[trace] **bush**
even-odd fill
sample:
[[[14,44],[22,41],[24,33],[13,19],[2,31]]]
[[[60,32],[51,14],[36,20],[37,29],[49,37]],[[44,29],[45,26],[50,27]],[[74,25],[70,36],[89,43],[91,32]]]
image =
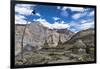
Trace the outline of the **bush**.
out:
[[[92,61],[92,58],[88,55],[82,55],[77,59],[80,61]]]

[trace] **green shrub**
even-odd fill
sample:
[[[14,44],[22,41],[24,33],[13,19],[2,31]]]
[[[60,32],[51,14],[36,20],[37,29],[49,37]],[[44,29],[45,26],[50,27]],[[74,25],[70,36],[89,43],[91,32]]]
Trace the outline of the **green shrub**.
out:
[[[82,55],[77,59],[80,61],[91,61],[93,59],[88,55]]]

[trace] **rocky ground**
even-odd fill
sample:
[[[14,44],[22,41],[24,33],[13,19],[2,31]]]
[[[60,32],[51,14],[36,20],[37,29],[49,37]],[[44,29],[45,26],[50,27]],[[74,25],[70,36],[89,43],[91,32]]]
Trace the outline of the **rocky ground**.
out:
[[[52,64],[57,63],[68,63],[72,62],[70,63],[75,62],[81,62],[94,61],[94,58],[89,54],[84,53],[80,54],[78,54],[80,53],[76,54],[69,50],[70,51],[67,51],[63,49],[48,49],[46,50],[42,49],[44,50],[34,51],[30,51],[24,52],[23,56],[23,60],[21,59],[21,55],[16,56],[15,61],[16,63],[14,64],[19,65],[27,65],[42,64],[50,64],[54,63]]]

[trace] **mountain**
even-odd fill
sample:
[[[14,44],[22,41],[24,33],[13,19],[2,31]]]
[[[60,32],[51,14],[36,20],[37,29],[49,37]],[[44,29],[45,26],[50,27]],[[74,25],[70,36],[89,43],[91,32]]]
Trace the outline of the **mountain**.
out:
[[[80,40],[84,43],[85,43],[86,46],[90,47],[94,47],[94,32],[95,34],[94,29],[90,28],[90,29],[83,30],[79,32],[72,36],[70,40],[64,43],[67,44],[71,44],[77,42],[79,40]]]
[[[94,39],[95,41],[94,35],[95,37],[95,33],[94,29],[90,28],[91,29],[82,30],[76,33],[74,33],[67,29],[51,29],[45,26],[39,22],[33,22],[35,23],[27,24],[27,27],[25,31],[23,45],[24,46],[23,51],[23,57],[25,58],[21,58],[22,55],[20,55],[21,51],[21,46],[22,36],[24,29],[26,25],[24,24],[16,24],[15,27],[15,57],[16,55],[15,59],[15,63],[16,65],[20,65],[24,63],[25,65],[36,64],[45,64],[58,63],[62,63],[77,62],[81,62],[94,61],[95,57],[95,43]]]
[[[69,50],[72,51],[72,53],[76,54],[76,55],[81,54],[82,55],[81,60],[83,61],[83,59],[87,60],[87,61],[90,61],[94,59],[94,56],[95,54],[94,54],[94,51],[95,51],[95,43],[94,42],[95,42],[94,40],[95,40],[95,32],[94,32],[94,29],[91,28],[90,29],[83,30],[77,33],[71,37],[71,39],[64,43],[63,43],[63,46],[65,47],[66,50]],[[85,54],[85,56],[83,55],[82,54]],[[88,57],[87,59],[86,57]],[[80,58],[80,57],[77,57]],[[88,55],[88,56],[87,56]]]
[[[25,49],[26,47],[28,50],[32,50],[28,47],[32,47],[34,50],[38,50],[44,47],[45,42],[47,42],[49,48],[50,47],[57,47],[58,45],[59,39],[61,42],[62,43],[63,43],[67,41],[72,37],[74,33],[66,29],[55,29],[57,30],[53,29],[49,29],[49,28],[44,26],[44,25],[39,22],[34,22],[32,23],[27,25],[27,27],[25,31],[23,44]],[[24,25],[22,24],[16,24],[15,27],[15,52],[16,50],[15,54],[17,55],[21,50],[21,47],[22,35],[25,27],[25,23]]]

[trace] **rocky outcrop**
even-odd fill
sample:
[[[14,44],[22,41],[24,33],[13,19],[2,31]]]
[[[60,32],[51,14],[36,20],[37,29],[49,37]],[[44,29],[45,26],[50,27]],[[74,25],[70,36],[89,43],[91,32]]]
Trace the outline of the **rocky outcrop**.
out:
[[[39,22],[34,22],[32,23],[27,25],[27,27],[25,31],[23,44],[24,46],[25,47],[29,49],[28,47],[33,46],[31,47],[38,48],[35,50],[38,50],[44,47],[46,46],[44,46],[45,42],[46,41],[48,45],[48,47],[52,48],[57,47],[59,40],[63,43],[67,41],[71,38],[74,33],[66,29],[49,29],[49,28],[44,26],[44,25]],[[21,45],[22,36],[24,28],[25,28],[25,25],[17,24],[15,26],[15,48],[16,52],[15,53],[18,51],[20,51]]]
[[[95,43],[94,43],[95,41],[94,40],[96,39],[94,37],[95,35],[94,29],[87,29],[87,30],[83,30],[75,34],[75,35],[72,36],[72,38],[68,41],[63,44],[66,50],[69,50],[72,51],[72,53],[74,53],[75,55],[78,55],[81,54],[82,55],[76,58],[83,58],[80,61],[83,61],[83,59],[84,59],[85,62],[87,60],[87,61],[91,61],[92,59],[94,59],[94,56],[95,56],[94,52],[95,52]],[[86,54],[88,54],[86,55]],[[83,54],[83,55],[82,54]],[[85,55],[84,55],[85,54]],[[87,56],[88,55],[88,56]]]

